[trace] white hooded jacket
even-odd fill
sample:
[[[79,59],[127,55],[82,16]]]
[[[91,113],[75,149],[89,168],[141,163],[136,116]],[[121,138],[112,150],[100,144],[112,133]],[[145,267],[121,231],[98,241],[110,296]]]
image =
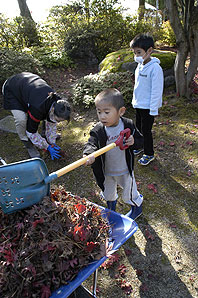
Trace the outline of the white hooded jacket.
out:
[[[152,56],[150,61],[144,65],[139,63],[135,71],[135,83],[133,95],[132,104],[134,108],[146,109],[150,110],[149,114],[154,116],[158,115],[158,110],[162,105],[162,99],[164,79],[162,68],[161,68],[159,59]]]

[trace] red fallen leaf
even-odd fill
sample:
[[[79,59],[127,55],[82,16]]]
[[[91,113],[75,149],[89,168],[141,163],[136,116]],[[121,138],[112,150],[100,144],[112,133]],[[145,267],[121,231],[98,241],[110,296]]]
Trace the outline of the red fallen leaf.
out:
[[[145,235],[147,239],[151,239],[153,241],[155,239],[154,234],[153,236],[147,228],[146,227],[145,234]]]
[[[160,141],[159,144],[160,146],[164,146],[165,144],[165,142],[164,141]]]
[[[153,274],[148,274],[148,279],[153,279],[154,275],[153,277]]]
[[[34,277],[36,277],[36,271],[35,267],[31,264],[29,266],[25,267],[22,271],[22,273],[26,271],[28,271],[33,274]]]
[[[106,269],[110,268],[113,264],[119,261],[120,257],[118,253],[115,253],[109,257],[101,266],[102,267],[105,269]]]
[[[100,288],[96,287],[96,294],[99,294],[100,292]],[[91,286],[91,291],[93,291],[93,286]]]
[[[74,229],[73,235],[75,236],[73,237],[78,236],[80,240],[80,241],[84,241],[86,239],[87,233],[83,227],[84,226],[80,226],[79,224],[77,224]]]
[[[98,245],[98,243],[91,242],[87,242],[86,246],[87,244],[86,250],[90,252],[92,252],[94,248],[94,247]]]
[[[33,228],[36,228],[38,224],[45,222],[44,221],[43,217],[42,219],[41,217],[40,219],[36,220],[33,222],[32,223]]]
[[[151,190],[155,193],[157,193],[158,192],[154,184],[148,184],[147,186],[149,190]]]
[[[91,211],[92,211],[94,216],[96,216],[96,217],[101,215],[101,212],[98,207],[97,209],[94,205],[91,209]]]
[[[56,246],[53,246],[49,244],[50,245],[47,245],[46,249],[47,251],[51,251],[56,250]]]
[[[136,181],[138,191],[139,189],[140,191],[141,182]]]
[[[137,276],[142,276],[143,272],[142,270],[138,269],[136,269],[136,272]]]
[[[121,276],[124,277],[126,273],[127,270],[125,265],[123,264],[122,264],[118,267],[118,271],[119,271]]]
[[[7,265],[12,264],[13,264],[16,258],[15,254],[15,250],[7,249],[6,249],[3,251],[4,253],[3,257],[6,259],[6,263]]]
[[[131,294],[133,290],[131,284],[128,282],[124,281],[126,280],[121,281],[123,280],[120,281],[120,285],[121,289],[126,293],[124,294],[130,295]]]
[[[16,227],[18,231],[19,230],[21,229],[24,228],[24,224],[22,223],[17,223]]]
[[[191,170],[188,170],[187,175],[190,177],[192,174]]]
[[[41,289],[41,298],[49,298],[51,296],[51,292],[49,287],[44,285],[43,285]]]
[[[190,276],[189,280],[192,282],[196,281],[195,280],[195,276],[193,275],[191,276]]]
[[[153,170],[158,171],[158,167],[157,166],[153,166]]]
[[[124,248],[124,249],[126,256],[128,256],[132,254],[132,250]]]
[[[76,208],[79,214],[80,214],[84,211],[86,210],[86,206],[79,203],[76,205],[75,206]]]
[[[191,141],[186,141],[186,145],[192,145],[194,143]]]
[[[149,290],[147,285],[144,283],[140,286],[140,288],[143,292],[147,292]]]
[[[171,146],[175,146],[175,143],[174,142],[170,142],[169,145]]]
[[[78,263],[78,259],[76,258],[73,259],[69,261],[71,267],[74,268],[76,264],[77,266]]]
[[[97,195],[96,192],[93,191],[89,194],[93,197]]]
[[[178,227],[174,224],[170,224],[169,227],[174,228]]]

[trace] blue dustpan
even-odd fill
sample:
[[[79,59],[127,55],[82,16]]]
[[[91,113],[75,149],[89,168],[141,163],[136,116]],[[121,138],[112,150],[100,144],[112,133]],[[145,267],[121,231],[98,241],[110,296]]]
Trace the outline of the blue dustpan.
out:
[[[31,159],[9,164],[7,165],[0,166],[0,204],[2,209],[4,213],[11,213],[16,211],[30,206],[34,204],[39,202],[44,196],[49,195],[50,188],[50,184],[44,182],[44,180],[48,175],[48,171],[46,166],[43,160],[38,158],[34,158],[36,159]]]
[[[138,227],[135,221],[124,215],[122,215],[108,209],[102,208],[104,207],[99,206],[102,210],[103,216],[107,218],[112,227],[112,232],[111,236],[113,244],[112,250],[116,250],[124,243],[137,231]],[[86,280],[107,258],[106,255],[99,260],[93,262],[89,265],[80,271],[75,279],[71,281],[68,285],[64,286],[61,287],[50,296],[50,298],[65,298],[69,296],[76,288],[80,286],[82,282]]]

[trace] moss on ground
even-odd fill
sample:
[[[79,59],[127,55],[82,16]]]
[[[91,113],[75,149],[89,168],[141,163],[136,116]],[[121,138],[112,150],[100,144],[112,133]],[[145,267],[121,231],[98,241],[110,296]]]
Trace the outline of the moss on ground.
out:
[[[100,64],[100,73],[107,72],[105,71],[114,72],[122,72],[126,71],[122,68],[123,63],[133,62],[134,60],[134,55],[130,48],[125,48],[127,49],[122,49],[115,52],[109,53],[103,60]],[[151,56],[158,58],[160,60],[160,64],[163,69],[170,69],[173,67],[176,55],[174,52],[169,51],[165,51],[155,50],[152,54]]]

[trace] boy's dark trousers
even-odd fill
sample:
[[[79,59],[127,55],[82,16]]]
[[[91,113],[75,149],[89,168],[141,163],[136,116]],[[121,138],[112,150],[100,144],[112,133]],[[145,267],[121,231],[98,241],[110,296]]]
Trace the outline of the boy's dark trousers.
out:
[[[154,155],[153,144],[152,130],[152,126],[154,122],[154,116],[152,116],[149,114],[150,110],[148,109],[140,109],[136,108],[136,126],[141,133],[143,134],[144,140],[144,154],[149,155],[149,156]]]

